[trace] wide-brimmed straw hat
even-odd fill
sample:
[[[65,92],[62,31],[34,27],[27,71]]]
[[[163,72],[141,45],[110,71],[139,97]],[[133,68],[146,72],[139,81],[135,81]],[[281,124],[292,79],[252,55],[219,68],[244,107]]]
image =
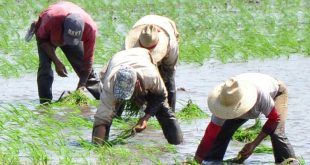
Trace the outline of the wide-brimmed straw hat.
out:
[[[127,49],[135,47],[142,47],[150,50],[150,53],[152,57],[154,63],[157,63],[161,61],[167,54],[169,43],[169,39],[168,35],[164,30],[159,27],[155,25],[150,24],[148,25],[140,25],[135,27],[129,31],[126,37],[125,42],[125,49]]]
[[[126,100],[130,99],[134,91],[135,86],[137,79],[137,75],[133,68],[129,66],[121,66],[121,67],[116,73],[115,84],[114,82],[113,93],[114,97],[118,99]]]
[[[216,116],[223,119],[231,119],[239,117],[247,112],[255,105],[257,98],[257,91],[255,86],[245,81],[237,80],[234,78],[230,78],[232,79],[228,80],[221,84],[217,86],[209,93],[208,98],[208,106],[211,112]]]

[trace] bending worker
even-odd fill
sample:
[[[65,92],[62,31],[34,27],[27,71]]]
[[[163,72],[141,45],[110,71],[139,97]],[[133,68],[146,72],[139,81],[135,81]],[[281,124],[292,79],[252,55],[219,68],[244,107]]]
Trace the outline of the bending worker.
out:
[[[137,132],[141,132],[146,128],[148,119],[152,116],[156,116],[157,119],[162,128],[164,136],[170,144],[180,144],[183,140],[183,136],[178,122],[175,116],[167,102],[167,92],[163,81],[155,65],[153,64],[148,50],[143,48],[134,48],[130,49],[124,50],[115,54],[109,62],[106,70],[102,79],[102,86],[99,107],[95,115],[95,119],[93,128],[92,141],[97,144],[101,144],[108,139],[110,127],[113,119],[118,113],[119,107],[126,100],[131,99],[140,105],[146,104],[145,114],[138,122],[134,128]]]
[[[99,87],[99,81],[92,67],[94,58],[94,52],[97,28],[96,23],[92,20],[91,16],[78,6],[70,2],[60,2],[50,6],[39,15],[39,21],[33,22],[25,38],[29,42],[35,33],[37,42],[39,58],[39,66],[37,76],[37,80],[40,103],[50,102],[53,98],[52,93],[52,86],[54,78],[53,71],[51,67],[52,62],[54,63],[57,74],[62,77],[67,77],[67,71],[64,65],[56,55],[55,51],[57,47],[60,47],[63,52],[75,71],[79,78],[77,89],[85,90],[85,87],[98,100],[100,96]]]
[[[168,18],[163,16],[153,15],[148,15],[143,17],[136,22],[133,27],[128,33],[125,40],[125,50],[134,47],[141,47],[150,50],[153,62],[158,65],[159,71],[163,79],[167,89],[168,93],[168,102],[173,111],[175,111],[176,95],[175,78],[175,74],[176,66],[179,54],[179,48],[178,44],[179,38],[179,34],[176,27],[175,22]]]
[[[280,163],[288,159],[294,160],[296,158],[293,148],[285,134],[285,121],[287,117],[288,97],[287,89],[284,83],[270,76],[259,73],[244,73],[230,79],[218,85],[209,93],[208,100],[208,106],[212,114],[211,122],[210,122],[200,143],[196,152],[195,158],[199,163],[203,160],[210,161],[222,161],[230,140],[236,130],[249,119],[253,119],[258,118],[260,114],[264,114],[268,119],[263,126],[261,131],[253,141],[245,145],[239,153],[240,160],[245,160],[251,155],[256,147],[260,144],[263,139],[269,135],[271,140],[275,161],[276,163]]]

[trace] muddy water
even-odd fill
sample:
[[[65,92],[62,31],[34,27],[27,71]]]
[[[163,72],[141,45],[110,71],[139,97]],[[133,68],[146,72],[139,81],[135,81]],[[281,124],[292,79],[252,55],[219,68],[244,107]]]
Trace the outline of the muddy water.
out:
[[[295,55],[289,58],[284,58],[265,60],[252,60],[247,63],[234,63],[224,64],[214,61],[208,61],[202,66],[191,64],[180,64],[177,69],[176,81],[178,88],[184,88],[184,91],[179,90],[177,94],[177,110],[180,110],[189,99],[198,105],[209,114],[206,104],[207,93],[216,85],[227,78],[243,72],[257,72],[269,74],[282,80],[287,84],[289,91],[289,109],[286,127],[286,132],[295,150],[297,156],[303,157],[307,164],[310,163],[310,140],[308,140],[310,133],[310,122],[308,122],[309,114],[308,107],[310,107],[310,96],[307,91],[310,91],[310,58]],[[11,103],[15,104],[20,103],[30,106],[38,103],[36,80],[35,72],[34,74],[28,74],[22,77],[6,79],[0,78],[0,82],[2,86],[0,89],[0,104],[5,103]],[[174,162],[174,158],[179,161],[185,160],[187,156],[192,157],[208,123],[210,118],[196,120],[191,123],[186,123],[181,121],[181,125],[184,135],[185,142],[177,147],[177,155],[164,154],[160,159],[169,164]],[[64,90],[75,90],[78,80],[73,72],[68,78],[62,78],[55,76],[53,88],[54,99],[57,99]],[[166,142],[160,130],[155,130],[147,129],[142,133],[130,139],[130,143],[138,143],[142,141],[158,141],[166,144]],[[253,154],[246,162],[246,164],[273,164],[273,154]],[[225,159],[234,157],[244,144],[232,141],[231,142],[225,156]],[[85,139],[90,139],[91,130],[85,132]],[[271,146],[270,141],[263,141],[264,144]],[[115,134],[116,130],[112,130],[111,135]],[[251,125],[252,120],[244,126]],[[100,67],[96,68],[98,71]],[[151,162],[144,162],[147,164]]]
[[[256,72],[265,73],[276,77],[285,82],[289,90],[289,109],[286,130],[287,135],[294,147],[297,156],[302,156],[308,164],[310,161],[310,139],[309,141],[310,129],[308,119],[309,118],[310,96],[307,91],[310,91],[310,66],[310,58],[296,56],[288,58],[284,58],[262,61],[258,60],[254,60],[247,63],[240,63],[220,64],[216,62],[207,62],[204,66],[186,65],[179,65],[177,72],[177,86],[185,88],[187,92],[178,92],[178,100],[186,100],[190,98],[209,114],[206,104],[207,93],[218,83],[234,75],[245,72]],[[187,153],[194,153],[197,145],[197,141],[200,139],[209,120],[209,118],[201,121],[197,121],[192,127],[183,125],[183,129],[185,137],[185,145],[179,147],[179,152],[184,154]],[[248,164],[264,164],[273,162],[273,155],[269,154],[254,154],[245,162]],[[234,157],[243,145],[235,142],[231,142],[225,157],[228,158]],[[269,141],[265,144],[271,146]]]

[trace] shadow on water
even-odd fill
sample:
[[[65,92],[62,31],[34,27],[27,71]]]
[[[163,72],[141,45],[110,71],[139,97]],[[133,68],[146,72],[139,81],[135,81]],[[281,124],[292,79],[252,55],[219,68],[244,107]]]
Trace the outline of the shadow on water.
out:
[[[310,95],[306,92],[310,90],[310,58],[295,55],[288,58],[283,57],[278,59],[260,60],[253,60],[246,63],[234,63],[222,64],[216,61],[207,61],[203,66],[192,64],[178,64],[176,77],[177,87],[185,90],[179,90],[177,94],[177,110],[181,109],[189,99],[190,99],[209,114],[206,103],[207,95],[212,88],[220,82],[232,76],[245,72],[255,72],[266,73],[284,81],[287,85],[289,90],[289,109],[286,127],[286,132],[295,150],[297,156],[302,157],[306,163],[310,162],[310,142],[307,137],[310,135],[310,125],[307,119],[310,117],[308,113],[308,107],[310,107]],[[30,107],[38,103],[37,93],[36,78],[36,74],[28,74],[22,77],[6,79],[0,78],[0,82],[3,86],[0,89],[0,104],[8,103],[29,105]],[[188,157],[193,157],[194,154],[210,118],[191,121],[191,123],[181,121],[181,126],[185,140],[183,144],[176,146],[176,154],[160,154],[160,160],[165,163],[173,164],[175,160],[183,161]],[[126,145],[130,147],[135,144],[147,145],[151,142],[156,143],[166,143],[161,130],[146,129],[145,131],[130,139]],[[71,73],[68,78],[61,78],[55,75],[55,80],[53,86],[53,92],[55,101],[59,97],[64,90],[75,90],[78,80],[75,74]],[[272,154],[254,154],[244,163],[249,164],[273,164],[274,160]],[[234,158],[244,144],[239,142],[231,141],[224,159]],[[85,130],[83,138],[90,141],[91,130]],[[95,110],[88,111],[87,118],[91,118]],[[111,134],[112,138],[119,131],[113,128]],[[269,140],[262,142],[270,147],[271,145]],[[71,142],[72,147],[77,147],[76,143]],[[95,70],[99,70],[100,66]],[[261,120],[265,120],[263,116]],[[143,162],[147,164],[150,162]]]

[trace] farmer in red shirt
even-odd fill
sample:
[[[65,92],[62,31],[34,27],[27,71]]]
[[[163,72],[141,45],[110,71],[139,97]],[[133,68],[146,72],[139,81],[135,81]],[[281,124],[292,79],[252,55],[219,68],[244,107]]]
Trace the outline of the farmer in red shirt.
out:
[[[79,81],[77,87],[80,90],[85,90],[85,88],[98,100],[100,96],[99,89],[99,81],[92,67],[94,58],[95,41],[96,37],[97,28],[96,24],[89,15],[80,7],[70,2],[60,2],[50,6],[39,15],[39,19],[31,25],[30,29],[25,37],[26,41],[29,41],[34,33],[36,36],[39,58],[39,65],[37,77],[38,89],[40,99],[40,103],[50,102],[53,97],[52,95],[53,71],[51,67],[51,63],[54,63],[57,74],[62,77],[67,77],[67,71],[64,65],[56,55],[55,51],[57,47],[60,47],[68,60],[79,77]]]

